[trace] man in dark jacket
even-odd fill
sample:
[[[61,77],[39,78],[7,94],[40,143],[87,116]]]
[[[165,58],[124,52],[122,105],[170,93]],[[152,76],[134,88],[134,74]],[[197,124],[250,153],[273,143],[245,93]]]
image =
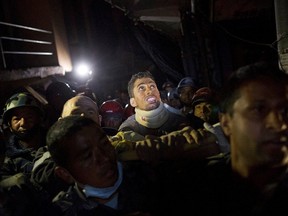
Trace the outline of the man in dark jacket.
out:
[[[199,163],[184,161],[169,161],[153,165],[140,161],[134,161],[122,162],[118,161],[116,153],[107,136],[99,125],[92,120],[81,116],[68,116],[57,121],[49,130],[47,136],[47,143],[49,151],[56,165],[55,171],[64,181],[75,183],[66,191],[61,192],[54,198],[53,203],[57,206],[61,208],[61,215],[90,215],[95,214],[100,215],[124,215],[128,214],[139,215],[164,215],[177,212],[180,213],[187,207],[184,203],[190,195],[186,187],[194,177],[193,173],[201,172]],[[179,208],[183,203],[185,208]],[[54,215],[57,213],[53,212],[50,214]]]
[[[288,104],[288,96],[287,92],[288,84],[288,78],[287,73],[280,71],[277,66],[267,64],[257,63],[241,68],[231,75],[223,89],[223,93],[221,97],[220,108],[221,112],[220,121],[223,130],[229,141],[231,149],[231,154],[215,159],[208,165],[207,176],[200,177],[201,180],[195,186],[194,199],[191,203],[191,215],[239,216],[245,215],[252,216],[262,216],[287,215],[288,185],[288,175],[287,171],[288,165],[288,120],[287,116]]]
[[[15,94],[8,99],[5,105],[3,115],[3,123],[7,128],[5,129],[6,147],[6,157],[3,165],[1,168],[1,175],[2,179],[11,176],[20,172],[24,173],[29,175],[32,169],[35,151],[40,147],[45,145],[46,131],[43,125],[43,121],[44,113],[40,105],[36,99],[29,93],[25,92],[22,92]]]

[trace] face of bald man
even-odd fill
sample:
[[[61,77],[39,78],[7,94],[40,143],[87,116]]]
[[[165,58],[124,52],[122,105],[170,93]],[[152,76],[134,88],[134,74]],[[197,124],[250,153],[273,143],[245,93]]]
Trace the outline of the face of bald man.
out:
[[[100,125],[101,119],[101,115],[100,117],[98,107],[97,105],[92,99],[86,96],[78,95],[80,96],[76,96],[70,99],[64,104],[61,116],[63,118],[70,115],[81,115],[90,118],[94,121]]]

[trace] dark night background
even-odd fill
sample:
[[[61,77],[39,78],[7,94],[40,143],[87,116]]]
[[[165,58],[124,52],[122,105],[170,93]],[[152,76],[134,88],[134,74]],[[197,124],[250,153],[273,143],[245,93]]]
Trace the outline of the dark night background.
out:
[[[196,6],[195,14],[191,13],[191,1],[180,0],[156,1],[139,1],[127,0],[123,1],[87,0],[64,0],[60,1],[46,0],[36,1],[32,0],[14,1],[1,0],[0,14],[1,21],[12,22],[29,26],[30,22],[39,27],[49,27],[49,10],[45,10],[44,5],[52,10],[61,10],[64,24],[63,31],[65,31],[72,62],[74,67],[81,61],[89,62],[92,67],[93,73],[88,86],[99,96],[104,98],[113,94],[115,90],[120,89],[126,90],[128,81],[133,74],[139,71],[150,70],[156,78],[159,90],[165,81],[169,80],[177,84],[184,76],[191,76],[197,80],[200,86],[209,86],[216,89],[221,87],[224,79],[232,70],[249,63],[264,59],[269,59],[277,57],[277,44],[273,44],[276,40],[276,24],[273,0],[233,1],[225,0],[203,1],[194,1]],[[182,24],[169,23],[143,22],[137,19],[137,12],[145,10],[154,5],[160,7],[156,3],[162,4],[163,8],[169,3],[170,8],[179,8],[179,16]],[[67,82],[74,88],[84,85],[87,80],[81,80],[75,76],[73,70],[64,76],[58,75],[50,76],[59,80]],[[30,65],[26,62],[7,58],[8,69],[36,66],[32,64],[55,66],[48,61],[35,61]],[[28,84],[34,85],[34,79],[27,79]],[[29,8],[29,3],[34,4],[35,9]],[[5,29],[1,28],[0,34],[5,34]],[[5,81],[0,85],[5,86]],[[33,11],[26,13],[28,9]]]

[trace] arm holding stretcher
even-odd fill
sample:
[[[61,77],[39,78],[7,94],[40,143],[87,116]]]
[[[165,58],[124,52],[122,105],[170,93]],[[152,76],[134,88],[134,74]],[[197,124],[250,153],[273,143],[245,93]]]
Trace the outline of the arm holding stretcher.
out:
[[[196,130],[190,127],[186,127],[181,130],[169,133],[169,134],[158,137],[156,136],[148,136],[144,137],[134,132],[120,132],[115,136],[110,139],[118,154],[119,159],[124,161],[129,160],[144,160],[149,161],[165,159],[172,159],[190,157],[193,159],[201,159],[215,155],[221,152],[217,141],[217,137],[212,133],[204,129],[200,129]]]

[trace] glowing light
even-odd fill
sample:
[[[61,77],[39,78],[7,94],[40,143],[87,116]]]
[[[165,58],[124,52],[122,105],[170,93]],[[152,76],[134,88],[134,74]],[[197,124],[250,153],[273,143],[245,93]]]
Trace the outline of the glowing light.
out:
[[[92,75],[92,71],[88,64],[82,63],[80,64],[76,67],[75,73],[76,72],[78,76],[83,77],[87,77],[91,75]]]

